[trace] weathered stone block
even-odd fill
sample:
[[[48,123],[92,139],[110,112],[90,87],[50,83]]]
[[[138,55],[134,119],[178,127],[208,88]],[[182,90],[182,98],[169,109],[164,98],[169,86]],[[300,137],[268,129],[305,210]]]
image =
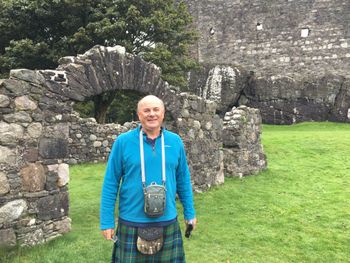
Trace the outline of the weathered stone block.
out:
[[[12,149],[6,147],[0,146],[0,163],[2,163],[13,166],[14,165],[16,165],[17,158],[16,155],[16,150],[12,150]]]
[[[15,105],[18,110],[27,110],[34,111],[37,107],[36,103],[30,99],[29,98],[28,96],[20,96],[22,97],[17,97],[15,100]]]
[[[206,130],[211,130],[212,126],[213,126],[212,121],[211,123],[210,121],[206,123],[205,126]]]
[[[57,184],[58,178],[57,169],[54,171],[49,171],[47,175],[46,185],[45,188],[49,191],[55,190],[58,189],[58,185]]]
[[[44,130],[45,136],[53,138],[63,138],[68,139],[69,137],[69,125],[66,124],[68,123],[61,123],[57,124],[48,126],[45,126]],[[56,119],[56,116],[55,117]]]
[[[23,155],[24,160],[28,162],[36,162],[38,160],[39,152],[37,148],[29,148],[27,149],[26,149]]]
[[[63,158],[67,157],[68,153],[68,142],[66,139],[60,138],[42,138],[39,143],[39,154],[44,158],[50,159]]]
[[[16,238],[15,231],[11,228],[9,229],[4,229],[0,230],[0,247],[11,247],[16,245]]]
[[[0,122],[0,135],[1,133],[0,139],[0,143],[7,144],[11,144],[15,143],[20,139],[22,138],[24,133],[24,128],[20,125],[14,123],[10,124],[9,124],[5,122]]]
[[[31,192],[35,192],[44,190],[44,188],[46,180],[46,176],[44,168],[40,163],[35,163],[37,164],[30,164],[27,166],[21,169],[20,172],[22,179],[22,187],[24,191]]]
[[[58,169],[58,164],[51,164],[53,165],[49,165],[47,166],[48,170],[48,171],[52,171],[57,173]]]
[[[96,148],[101,147],[102,143],[99,141],[94,141],[93,146]]]
[[[37,192],[33,192],[23,193],[23,196],[29,198],[37,198],[47,196],[49,195],[49,192],[45,190]]]
[[[26,82],[13,79],[7,79],[3,81],[0,86],[3,87],[13,94],[18,95],[20,96],[29,92],[30,90],[30,84]]]
[[[58,165],[58,179],[57,184],[60,188],[61,187],[65,185],[69,182],[69,165],[63,163]]]
[[[0,172],[0,195],[2,195],[8,193],[10,191],[10,187],[6,174],[2,172]]]
[[[58,233],[62,234],[70,232],[71,228],[71,220],[70,218],[66,218],[60,221],[57,221],[53,223],[54,227],[55,230],[59,232]]]
[[[223,184],[225,179],[224,178],[225,174],[224,167],[224,153],[221,149],[218,153],[219,155],[219,170],[215,178],[214,182],[216,185],[221,184]]]
[[[6,122],[13,123],[17,122],[22,123],[28,123],[32,122],[32,118],[31,117],[28,113],[23,111],[21,111],[11,114],[4,115],[4,119]]]
[[[42,110],[38,110],[38,108],[33,114],[32,112],[32,117],[34,121],[39,122],[43,120],[43,115],[41,111]]]
[[[0,208],[0,224],[6,223],[10,223],[15,220],[19,218],[20,216],[26,212],[27,208],[27,204],[25,200],[15,200],[8,203],[1,207]]]
[[[42,127],[41,123],[31,123],[27,128],[28,134],[33,138],[37,138],[41,136],[43,127]]]
[[[9,106],[10,102],[10,100],[8,96],[0,94],[0,107],[3,108]]]
[[[201,123],[199,121],[195,120],[193,122],[193,126],[195,130],[199,130],[201,127]]]
[[[26,69],[15,69],[10,71],[10,77],[16,79],[25,80],[23,81],[31,82],[37,84],[41,84],[45,83],[45,79],[39,71],[37,71]]]
[[[38,218],[42,220],[48,220],[60,218],[68,215],[69,202],[68,198],[68,194],[67,192],[63,192],[56,195],[52,195],[45,197],[39,199],[38,202],[37,209],[38,207]]]

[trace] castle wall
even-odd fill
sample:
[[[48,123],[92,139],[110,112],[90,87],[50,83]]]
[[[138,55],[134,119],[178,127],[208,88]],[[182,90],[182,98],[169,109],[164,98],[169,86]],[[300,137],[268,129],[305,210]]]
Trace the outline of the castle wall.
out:
[[[310,74],[315,75],[322,75],[326,73],[335,73],[345,76],[349,76],[350,60],[350,1],[346,0],[273,0],[269,1],[251,0],[186,0],[189,6],[189,10],[194,17],[194,26],[200,31],[200,37],[193,51],[199,62],[214,64],[237,64],[262,75]]]

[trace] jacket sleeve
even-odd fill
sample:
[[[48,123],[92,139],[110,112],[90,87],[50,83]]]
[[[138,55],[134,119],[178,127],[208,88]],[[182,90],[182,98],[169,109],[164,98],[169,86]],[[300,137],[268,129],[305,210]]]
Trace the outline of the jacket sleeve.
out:
[[[102,188],[100,210],[100,230],[109,229],[115,229],[115,208],[117,196],[123,169],[122,166],[122,150],[121,141],[118,137],[114,143],[109,157],[106,170]]]
[[[177,193],[184,209],[184,216],[185,220],[190,220],[195,218],[195,212],[193,199],[193,195],[191,181],[189,169],[186,158],[186,155],[183,143],[181,139],[180,140],[180,151],[179,164],[177,168],[176,175]]]

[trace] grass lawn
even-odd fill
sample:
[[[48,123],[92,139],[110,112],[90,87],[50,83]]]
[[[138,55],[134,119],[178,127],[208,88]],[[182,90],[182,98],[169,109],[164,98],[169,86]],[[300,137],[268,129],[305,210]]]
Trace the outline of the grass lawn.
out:
[[[257,176],[252,176],[241,178],[227,178],[225,184],[214,188],[208,192],[194,195],[199,224],[197,229],[189,240],[184,240],[187,259],[188,263],[217,262],[338,262],[350,262],[350,125],[330,123],[304,123],[291,126],[263,126],[263,142],[268,161],[268,169]],[[32,248],[18,248],[0,252],[0,263],[16,262],[20,263],[77,262],[109,262],[112,246],[111,242],[103,240],[98,227],[100,190],[105,166],[101,164],[94,164],[71,166],[70,197],[71,202],[70,213],[73,228],[70,233],[47,244]]]

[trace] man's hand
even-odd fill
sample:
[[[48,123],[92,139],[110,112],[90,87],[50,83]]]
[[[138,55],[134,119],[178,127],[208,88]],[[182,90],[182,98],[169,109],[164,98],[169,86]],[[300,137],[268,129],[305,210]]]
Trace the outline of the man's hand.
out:
[[[114,229],[104,229],[106,230],[102,230],[102,235],[103,235],[105,239],[110,240],[112,240],[112,238],[114,234]]]
[[[197,223],[197,219],[195,218],[190,220],[185,220],[186,228],[187,230],[187,226],[191,223],[193,227],[193,230],[195,230]]]

